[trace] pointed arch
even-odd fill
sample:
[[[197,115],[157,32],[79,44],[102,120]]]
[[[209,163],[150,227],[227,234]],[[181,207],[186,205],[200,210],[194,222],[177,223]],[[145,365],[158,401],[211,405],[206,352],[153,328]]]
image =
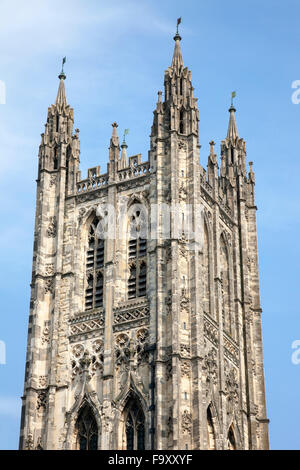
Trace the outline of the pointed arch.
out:
[[[231,425],[228,430],[227,437],[227,449],[230,450],[237,450],[237,446],[235,434],[234,430],[233,425]]]
[[[98,434],[98,439],[97,448],[100,449],[101,437],[101,405],[98,398],[95,394],[91,395],[91,391],[88,383],[84,380],[81,391],[76,398],[74,403],[70,410],[66,414],[66,428],[64,438],[64,448],[74,450],[78,449],[78,430],[77,425],[78,419],[81,414],[81,410],[87,407],[90,411],[96,423]]]
[[[206,220],[204,220],[204,228],[203,251],[203,283],[204,303],[203,307],[205,313],[211,314],[211,296],[210,287],[211,283],[210,264],[210,241],[209,234],[208,225]]]
[[[126,423],[125,418],[128,407],[132,402],[136,402],[143,412],[145,420],[145,449],[148,449],[148,439],[149,437],[147,431],[150,425],[149,416],[149,403],[146,399],[142,391],[135,382],[135,379],[131,373],[129,380],[115,400],[115,404],[116,412],[113,419],[113,428],[117,431],[114,433],[112,445],[117,449],[126,450],[126,429],[125,427]]]
[[[148,208],[144,200],[143,202],[135,195],[133,195],[128,202],[128,231],[128,245],[127,249],[128,257],[128,299],[146,296],[147,292],[147,249],[148,227]]]
[[[69,176],[70,161],[71,157],[71,147],[72,146],[68,145],[66,151],[66,186],[68,186]]]
[[[53,169],[56,170],[58,169],[58,149],[57,144],[54,148],[53,153]]]
[[[179,133],[184,134],[185,126],[185,113],[183,107],[181,110],[180,108],[179,115]]]
[[[92,310],[103,306],[104,273],[104,265],[105,245],[104,238],[99,238],[98,229],[99,219],[95,214],[91,213],[89,219],[88,237],[87,246],[85,268],[86,272],[85,291],[85,310]]]
[[[126,401],[123,411],[123,421],[124,425],[123,436],[123,447],[127,450],[145,450],[145,414],[141,403],[137,396],[131,392]]]
[[[211,450],[216,450],[216,433],[213,421],[212,411],[211,409],[211,405],[209,405],[207,409],[207,439],[208,449]]]
[[[230,276],[229,255],[229,251],[226,236],[223,231],[220,238],[220,267],[221,287],[222,309],[222,316],[223,326],[224,330],[228,333],[232,333],[232,326],[230,318],[231,314],[230,309]]]
[[[98,428],[96,420],[92,409],[89,404],[85,403],[81,408],[77,418],[75,427],[76,437],[76,449],[81,450],[98,450]]]

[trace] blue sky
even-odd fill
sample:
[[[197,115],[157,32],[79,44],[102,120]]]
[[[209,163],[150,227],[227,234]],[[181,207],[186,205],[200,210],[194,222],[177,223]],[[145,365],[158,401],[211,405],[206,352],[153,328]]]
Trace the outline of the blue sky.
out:
[[[6,365],[0,365],[0,449],[16,449],[18,444],[20,406],[23,384],[29,303],[38,148],[46,120],[48,107],[55,99],[62,56],[67,56],[66,71],[67,98],[75,111],[75,126],[80,129],[81,149],[81,168],[84,176],[88,167],[100,164],[105,172],[112,121],[118,121],[120,137],[125,127],[129,128],[128,145],[129,154],[141,153],[147,158],[150,129],[158,90],[163,89],[163,72],[170,65],[173,49],[173,38],[177,17],[182,16],[182,48],[184,63],[191,69],[195,95],[199,99],[201,162],[206,167],[210,139],[214,139],[219,153],[220,142],[226,135],[231,90],[236,90],[237,121],[239,133],[247,142],[248,161],[253,159],[256,176],[256,199],[258,207],[258,226],[264,349],[268,416],[270,420],[270,443],[272,449],[300,449],[299,425],[300,419],[299,391],[300,385],[300,365],[292,365],[292,341],[300,339],[299,316],[299,234],[300,106],[292,103],[292,82],[300,78],[300,31],[299,27],[300,3],[296,0],[243,0],[170,1],[166,0],[104,1],[98,0],[28,1],[2,0],[0,6],[0,79],[6,84],[6,104],[0,104],[0,249],[1,253],[0,288],[1,309],[0,340],[6,343]]]

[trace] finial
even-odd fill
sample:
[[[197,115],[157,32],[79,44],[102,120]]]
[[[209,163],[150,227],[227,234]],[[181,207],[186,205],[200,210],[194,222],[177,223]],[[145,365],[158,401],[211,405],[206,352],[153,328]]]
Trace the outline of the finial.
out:
[[[64,65],[66,61],[66,57],[65,56],[62,60],[62,68],[61,72],[58,77],[60,79],[64,79],[65,81],[66,77],[66,76],[64,72]]]
[[[212,139],[209,143],[210,147],[210,153],[213,154],[214,154],[214,149],[215,143]]]
[[[162,101],[162,91],[158,91],[158,102],[161,103]]]
[[[118,137],[117,134],[117,130],[118,124],[115,122],[113,122],[112,125],[113,128],[112,133],[112,137]]]
[[[177,23],[176,34],[173,39],[176,41],[177,40],[181,40],[181,36],[179,34],[178,27],[181,22],[181,17],[177,19]]]
[[[125,141],[125,136],[129,134],[129,129],[125,129],[124,131],[123,138],[122,147],[125,146],[127,147],[126,140]]]

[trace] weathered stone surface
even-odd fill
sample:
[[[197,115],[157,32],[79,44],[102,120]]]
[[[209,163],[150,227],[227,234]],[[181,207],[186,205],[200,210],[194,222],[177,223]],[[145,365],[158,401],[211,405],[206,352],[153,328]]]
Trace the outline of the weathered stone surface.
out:
[[[20,447],[26,449],[78,449],[78,417],[91,415],[99,449],[126,449],[131,412],[136,424],[143,422],[145,448],[166,449],[268,449],[268,422],[266,414],[261,329],[254,179],[252,166],[247,176],[245,143],[238,135],[234,110],[231,106],[228,133],[221,145],[221,167],[219,172],[213,141],[206,170],[200,165],[198,135],[199,111],[193,93],[190,71],[184,67],[177,34],[173,63],[165,72],[165,102],[159,92],[150,139],[149,161],[142,162],[140,154],[127,158],[127,145],[123,141],[121,156],[116,122],[113,127],[107,172],[101,175],[100,167],[90,168],[87,179],[82,179],[79,169],[80,146],[77,129],[73,135],[73,110],[67,104],[64,85],[65,74],[61,74],[57,102],[48,109],[48,118],[40,147],[29,330]],[[191,236],[178,227],[189,218],[202,237]],[[115,224],[116,232],[101,245],[94,230],[104,233]],[[177,205],[176,212],[170,212],[167,204]],[[140,240],[135,244],[132,233],[140,235]],[[155,225],[148,224],[158,211]],[[170,232],[165,234],[165,222],[169,222]],[[141,234],[146,222],[146,233]]]

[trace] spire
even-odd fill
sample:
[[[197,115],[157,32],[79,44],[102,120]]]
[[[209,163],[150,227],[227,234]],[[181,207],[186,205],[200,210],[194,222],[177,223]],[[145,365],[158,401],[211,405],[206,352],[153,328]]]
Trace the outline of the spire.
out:
[[[178,27],[181,22],[181,18],[177,18],[177,30],[175,35],[173,39],[174,39],[175,43],[173,58],[171,67],[179,71],[181,67],[183,67],[184,66],[182,56],[180,45],[181,37],[178,31]]]
[[[234,143],[237,137],[238,137],[238,133],[236,124],[235,115],[236,109],[235,109],[233,104],[233,100],[236,96],[236,92],[234,90],[231,94],[231,105],[229,109],[230,115],[229,124],[228,126],[227,139],[233,141]]]
[[[67,104],[66,97],[65,86],[64,81],[66,78],[63,67],[64,67],[64,63],[66,62],[66,58],[65,56],[62,60],[62,69],[58,77],[60,80],[57,96],[56,101],[56,105],[61,105],[63,106]]]
[[[128,146],[126,143],[125,136],[129,133],[129,129],[125,129],[124,132],[123,137],[123,141],[121,145],[122,150],[121,153],[120,165],[120,169],[123,169],[127,167],[128,165],[127,154],[127,150]]]
[[[117,130],[118,124],[115,122],[113,122],[112,127],[112,136],[110,142],[109,153],[109,157],[110,161],[118,161],[119,159],[119,149],[120,151],[119,143],[119,139],[117,134]]]
[[[234,143],[237,137],[238,139],[238,133],[236,124],[235,115],[236,110],[233,105],[232,103],[229,109],[230,115],[228,129],[227,135],[227,139],[233,141]]]

